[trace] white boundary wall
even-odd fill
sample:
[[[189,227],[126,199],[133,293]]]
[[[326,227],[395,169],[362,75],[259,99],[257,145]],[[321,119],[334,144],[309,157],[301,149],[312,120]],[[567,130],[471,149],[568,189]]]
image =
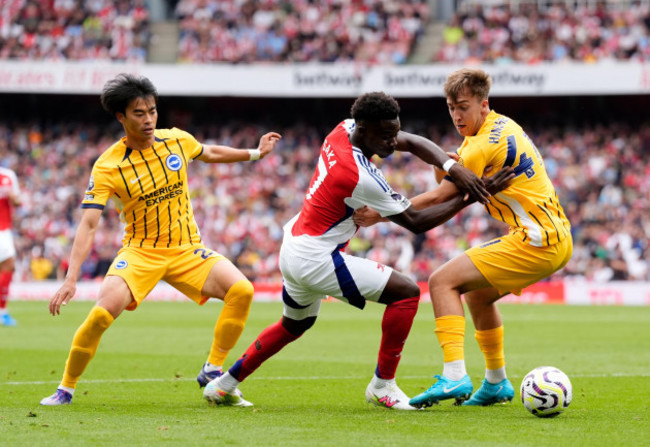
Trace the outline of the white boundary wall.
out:
[[[454,65],[365,66],[351,63],[323,64],[248,65],[212,64],[199,65],[171,64],[138,64],[95,62],[47,62],[2,60],[0,64],[0,92],[13,93],[99,94],[105,82],[122,71],[146,76],[154,82],[161,95],[182,96],[287,97],[355,97],[362,93],[372,91],[384,91],[396,97],[443,97],[442,87],[448,74],[459,67]],[[604,61],[596,64],[573,63],[526,65],[482,66],[493,78],[492,96],[603,95],[616,94],[650,94],[650,63]]]
[[[642,306],[650,305],[650,283],[617,281],[606,283],[597,283],[585,281],[561,281],[563,282],[539,283],[524,290],[521,296],[508,295],[503,301],[509,303],[532,304],[605,305],[619,305]],[[44,281],[42,282],[13,282],[10,289],[10,299],[18,301],[40,301],[49,300],[62,284],[56,281]],[[184,295],[166,283],[160,282],[146,299],[148,301],[181,301],[188,300]],[[255,300],[263,302],[274,301],[281,301],[282,283],[255,283]],[[84,301],[94,301],[98,294],[101,281],[78,282],[75,300]],[[422,301],[429,301],[428,287],[426,283],[421,283]]]

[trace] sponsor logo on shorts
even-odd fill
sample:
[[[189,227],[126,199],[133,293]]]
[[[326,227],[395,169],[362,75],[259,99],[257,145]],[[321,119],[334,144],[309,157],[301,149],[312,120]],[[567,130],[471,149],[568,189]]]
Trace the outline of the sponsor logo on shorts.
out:
[[[166,159],[165,163],[167,167],[168,168],[173,171],[179,171],[182,167],[183,163],[181,158],[179,155],[175,154],[170,154]]]
[[[115,268],[119,270],[125,269],[128,265],[127,261],[123,260],[116,261]]]

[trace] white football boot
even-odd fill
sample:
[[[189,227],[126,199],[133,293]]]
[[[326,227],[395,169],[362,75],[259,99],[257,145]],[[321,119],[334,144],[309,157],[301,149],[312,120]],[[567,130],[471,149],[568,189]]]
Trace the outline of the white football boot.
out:
[[[396,384],[395,379],[387,380],[380,379],[376,376],[374,376],[367,388],[365,394],[367,402],[371,403],[376,406],[399,410],[417,410],[418,408],[409,405],[409,398]]]

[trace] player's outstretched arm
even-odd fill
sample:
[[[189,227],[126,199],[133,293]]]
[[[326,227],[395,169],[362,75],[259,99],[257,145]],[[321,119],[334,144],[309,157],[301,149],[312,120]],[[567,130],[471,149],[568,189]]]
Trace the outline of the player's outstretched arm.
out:
[[[397,137],[398,145],[397,149],[401,151],[406,151],[415,155],[419,158],[428,163],[442,169],[451,160],[455,161],[455,157],[451,157],[441,149],[438,145],[424,137],[409,133],[400,131]],[[488,202],[489,193],[486,189],[483,181],[472,172],[456,163],[454,163],[449,167],[447,167],[447,171],[454,181],[460,190],[466,194],[466,199],[471,199],[484,204]]]
[[[204,145],[202,154],[197,158],[202,161],[209,163],[230,163],[261,159],[268,155],[273,149],[278,141],[281,139],[281,135],[275,132],[269,132],[261,137],[259,144],[257,149],[241,149],[220,145]]]
[[[87,208],[82,211],[82,216],[74,240],[70,257],[69,267],[63,284],[60,288],[50,300],[49,305],[49,314],[56,315],[60,314],[60,309],[62,305],[66,305],[74,296],[76,291],[76,284],[82,263],[86,258],[93,244],[96,231],[102,211],[101,209]]]
[[[410,207],[402,213],[387,217],[392,221],[409,230],[415,233],[421,233],[429,230],[447,221],[471,202],[458,195],[444,202],[419,210],[414,206]],[[487,184],[490,194],[495,194],[506,188],[514,176],[514,171],[512,167],[507,167],[500,170],[493,176],[489,178],[483,177]]]
[[[437,204],[450,200],[459,195],[458,190],[453,183],[445,181],[442,185],[434,189],[418,195],[409,200],[415,210],[421,210]],[[379,222],[386,222],[391,221],[387,218],[382,218],[380,214],[375,210],[367,206],[355,210],[353,216],[353,220],[356,225],[363,227],[369,227]]]
[[[471,202],[461,197],[458,190],[454,184],[444,180],[439,187],[410,199],[412,206],[403,213],[399,215],[382,218],[378,212],[366,206],[356,210],[353,215],[354,224],[364,227],[371,226],[381,221],[390,220],[416,233],[426,231],[446,221]],[[504,167],[491,177],[483,177],[486,187],[490,194],[495,194],[506,188],[510,184],[510,180],[515,176],[513,167]]]

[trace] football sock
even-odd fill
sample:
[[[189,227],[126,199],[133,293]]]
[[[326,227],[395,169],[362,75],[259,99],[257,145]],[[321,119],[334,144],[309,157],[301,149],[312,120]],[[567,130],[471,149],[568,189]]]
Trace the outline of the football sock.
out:
[[[228,393],[232,393],[236,389],[240,382],[229,374],[229,372],[227,372],[218,379],[219,387],[222,390]]]
[[[208,363],[218,366],[223,365],[226,357],[238,340],[243,330],[249,314],[254,292],[254,288],[250,281],[246,280],[240,280],[231,286],[224,298],[224,306],[215,325],[214,332],[214,338],[208,358]]]
[[[251,374],[266,360],[278,352],[285,346],[300,337],[289,332],[284,328],[281,321],[279,321],[265,328],[255,341],[228,371],[230,375],[240,382]]]
[[[100,340],[103,333],[112,323],[114,319],[110,313],[105,309],[101,307],[95,306],[91,310],[87,318],[78,329],[74,335],[70,352],[66,364],[61,385],[68,388],[75,388],[80,377],[88,364],[95,354]]]
[[[374,376],[373,374],[373,378],[371,381],[371,386],[375,388],[376,389],[380,389],[385,387],[388,383],[395,382],[395,379],[392,379],[388,380],[380,378],[375,374]]]
[[[398,301],[387,305],[383,315],[382,326],[382,338],[379,351],[377,368],[375,373],[378,378],[389,380],[394,379],[397,367],[401,358],[401,353],[412,326],[413,321],[418,309],[419,297],[414,297]]]
[[[0,310],[7,308],[9,288],[13,275],[13,271],[7,271],[3,272],[0,272]]]
[[[464,358],[464,349],[465,317],[456,315],[447,315],[435,319],[436,323],[436,327],[435,332],[438,339],[439,343],[443,350],[444,367],[443,371],[443,375],[452,380],[460,380],[466,374]]]
[[[74,395],[75,389],[75,388],[68,387],[61,385],[57,387],[59,388],[57,389],[61,389],[65,391],[66,391],[72,395]]]
[[[485,377],[490,384],[496,384],[507,378],[505,366],[497,369],[486,369]]]
[[[505,360],[503,344],[504,338],[504,326],[499,327],[487,330],[476,330],[475,337],[484,356],[486,365],[486,377],[490,383],[497,383],[506,378],[505,371]]]
[[[206,362],[203,367],[203,370],[206,372],[220,371],[222,370],[222,366],[218,365],[214,365],[208,362]]]

